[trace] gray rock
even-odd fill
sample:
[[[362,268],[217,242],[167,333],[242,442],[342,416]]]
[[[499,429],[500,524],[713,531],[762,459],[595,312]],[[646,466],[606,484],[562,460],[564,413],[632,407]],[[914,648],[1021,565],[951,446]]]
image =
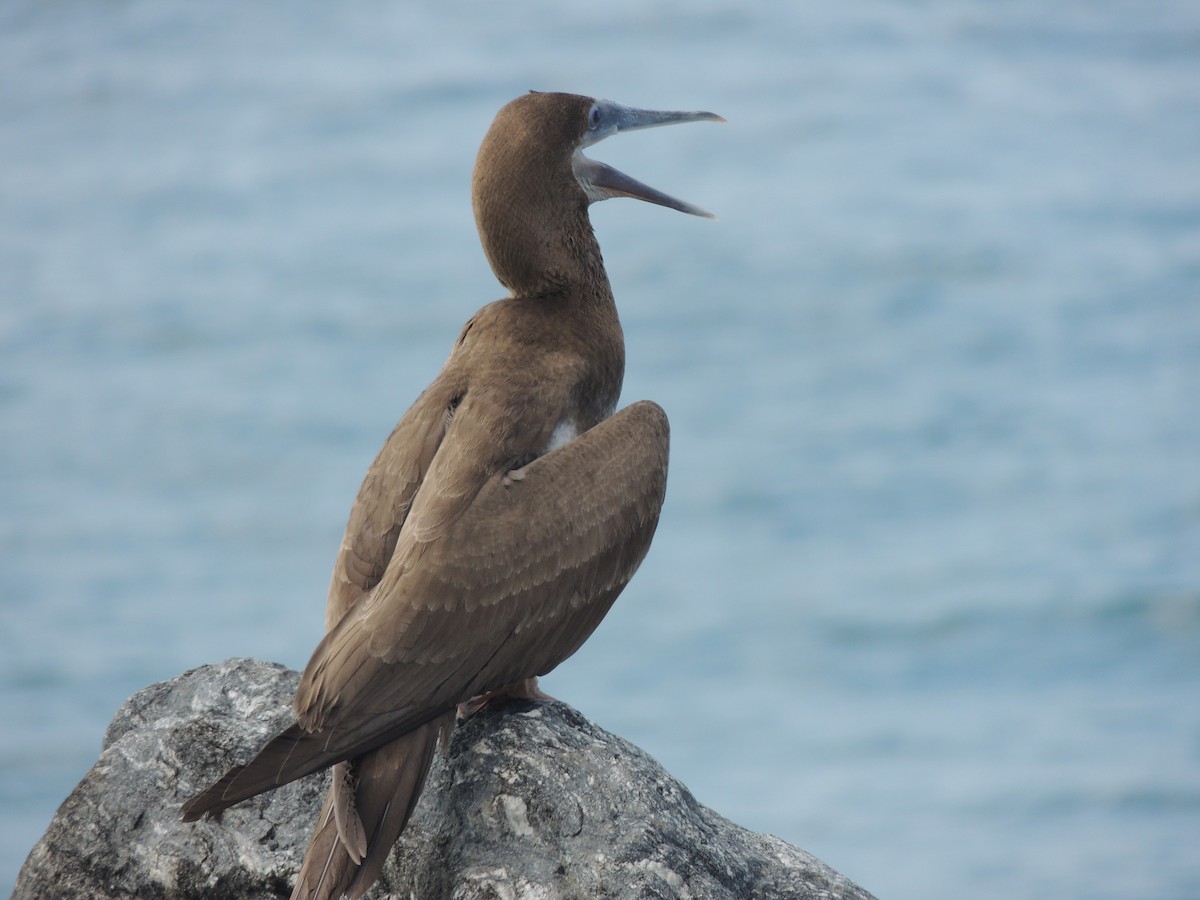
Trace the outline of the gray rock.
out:
[[[249,802],[225,813],[224,821],[186,825],[179,821],[179,804],[230,765],[248,758],[267,738],[291,722],[290,701],[300,676],[282,667],[250,660],[234,660],[201,668],[138,692],[121,707],[107,730],[99,759],[58,811],[19,873],[14,898],[177,898],[202,897],[259,898],[287,896],[325,787],[316,776],[276,790],[266,802]]]
[[[455,732],[448,754],[439,754],[414,817],[370,895],[377,900],[441,898],[456,900],[556,900],[560,898],[870,898],[869,894],[808,854],[776,838],[746,831],[707,809],[642,750],[602,730],[561,702],[515,702],[479,713]],[[325,772],[233,807],[217,821],[182,824],[178,814],[180,804],[289,723],[298,673],[253,660],[232,660],[195,670],[137,693],[120,709],[106,733],[101,758],[62,806],[21,870],[13,898],[286,898],[328,784]]]

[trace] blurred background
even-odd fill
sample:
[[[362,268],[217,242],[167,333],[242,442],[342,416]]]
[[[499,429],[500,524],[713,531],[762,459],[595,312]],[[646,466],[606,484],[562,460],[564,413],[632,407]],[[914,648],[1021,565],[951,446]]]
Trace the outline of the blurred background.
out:
[[[598,633],[544,685],[606,728],[646,748],[705,803],[742,825],[795,842],[882,897],[1200,897],[1200,49],[1200,7],[1190,2],[767,2],[760,0],[609,0],[598,4],[236,3],[8,1],[0,15],[0,891],[98,754],[105,725],[128,694],[202,664],[247,655],[302,667],[320,636],[329,569],[359,480],[396,420],[437,371],[467,316],[502,293],[479,250],[468,199],[472,159],[496,109],[528,88],[575,91],[651,108],[710,108],[730,120],[621,136],[592,149],[593,156],[720,215],[716,224],[627,200],[592,208],[628,337],[625,402],[652,397],[670,412],[674,439],[668,501],[651,556]]]

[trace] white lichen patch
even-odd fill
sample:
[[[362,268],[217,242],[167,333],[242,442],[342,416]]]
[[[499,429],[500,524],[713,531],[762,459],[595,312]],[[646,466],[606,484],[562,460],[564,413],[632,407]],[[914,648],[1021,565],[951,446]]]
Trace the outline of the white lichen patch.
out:
[[[472,752],[477,755],[492,755],[494,751],[491,745],[485,740],[479,740],[472,748]]]
[[[798,867],[796,860],[789,855],[781,852],[776,852],[774,855],[775,859],[786,868],[791,869]]]
[[[678,873],[659,861],[650,859],[643,859],[632,864],[636,867],[655,875],[664,881],[675,893],[682,900],[693,900],[693,895],[688,887],[684,878]]]
[[[481,866],[467,869],[462,872],[462,881],[474,885],[486,885],[491,888],[498,900],[516,900],[517,896],[516,891],[510,880],[507,870],[503,866],[487,867]],[[453,892],[452,897],[457,899],[466,896],[478,896],[478,889],[468,889],[461,883]]]
[[[496,799],[504,811],[507,822],[514,834],[524,837],[532,836],[534,832],[529,822],[527,806],[522,798],[506,794],[501,794]]]
[[[497,866],[489,867],[480,866],[464,870],[459,882],[452,891],[451,900],[461,900],[486,896],[493,897],[497,900],[558,900],[562,895],[549,886],[534,883],[524,878],[513,879],[504,867]]]
[[[809,861],[803,851],[790,845],[773,835],[763,835],[764,843],[770,847],[773,857],[787,869],[800,869],[807,868]]]

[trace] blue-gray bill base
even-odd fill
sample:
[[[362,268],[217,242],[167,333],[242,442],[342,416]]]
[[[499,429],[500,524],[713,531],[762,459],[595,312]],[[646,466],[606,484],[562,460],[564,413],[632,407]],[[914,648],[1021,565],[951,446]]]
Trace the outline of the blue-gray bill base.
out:
[[[648,552],[666,491],[669,436],[667,417],[658,405],[642,400],[617,412],[626,354],[615,302],[588,214],[589,204],[614,196],[632,197],[702,217],[711,215],[584,156],[581,150],[615,133],[660,125],[722,119],[711,112],[652,112],[576,95],[531,92],[502,107],[479,149],[472,184],[474,214],[485,255],[510,296],[481,308],[464,326],[442,371],[405,414],[374,461],[352,508],[330,586],[325,635],[304,671],[295,700],[296,721],[250,760],[183,805],[184,819],[194,820],[328,766],[335,775],[294,888],[293,898],[361,897],[375,880],[416,804],[439,739],[456,721],[493,697],[539,697],[536,680],[570,656],[590,636]]]

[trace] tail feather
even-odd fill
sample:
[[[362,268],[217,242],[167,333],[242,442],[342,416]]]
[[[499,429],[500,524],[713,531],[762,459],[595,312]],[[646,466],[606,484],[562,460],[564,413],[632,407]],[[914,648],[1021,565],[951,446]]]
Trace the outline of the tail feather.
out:
[[[320,735],[307,732],[298,724],[294,724],[266,744],[253,759],[243,765],[232,768],[220,779],[207,789],[189,800],[182,807],[182,818],[184,822],[194,821],[203,816],[212,816],[241,801],[307,775],[338,762],[342,756],[328,751],[322,745],[325,739]]]
[[[342,893],[335,893],[338,885],[348,885],[357,866],[339,839],[333,808],[334,795],[332,788],[324,804],[291,895],[291,900],[308,900],[312,898],[341,897]]]
[[[348,773],[337,772],[292,892],[292,900],[329,900],[342,897],[360,899],[377,879],[392,848],[410,818],[422,790],[440,735],[453,725],[453,711],[431,721],[400,738],[349,761]],[[362,835],[366,836],[365,856],[360,857]]]
[[[412,731],[419,718],[399,715],[391,722],[368,718],[351,727],[342,727],[336,734],[324,731],[308,732],[298,721],[270,740],[249,762],[232,768],[209,788],[187,801],[181,809],[182,821],[195,821],[203,816],[211,817],[241,801],[372,750]]]
[[[337,832],[342,843],[355,863],[360,863],[367,853],[367,836],[360,816],[357,810],[357,779],[353,762],[345,761],[334,766],[329,798],[333,808]]]

